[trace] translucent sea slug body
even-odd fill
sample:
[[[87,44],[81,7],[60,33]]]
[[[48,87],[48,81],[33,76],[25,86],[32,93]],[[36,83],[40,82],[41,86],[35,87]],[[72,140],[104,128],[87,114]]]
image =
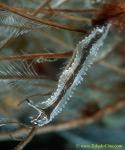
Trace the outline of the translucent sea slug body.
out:
[[[49,122],[60,112],[61,112],[67,103],[67,102],[72,96],[77,86],[83,81],[87,71],[93,63],[95,61],[97,53],[101,46],[102,46],[107,35],[110,27],[112,25],[108,24],[107,25],[100,27],[95,28],[89,35],[89,36],[84,38],[83,40],[78,43],[73,55],[71,59],[65,68],[60,77],[58,83],[56,90],[52,94],[46,101],[38,103],[38,104],[34,106],[32,103],[29,103],[29,105],[37,110],[39,114],[36,118],[32,120],[33,123],[38,125],[41,126],[48,123]]]

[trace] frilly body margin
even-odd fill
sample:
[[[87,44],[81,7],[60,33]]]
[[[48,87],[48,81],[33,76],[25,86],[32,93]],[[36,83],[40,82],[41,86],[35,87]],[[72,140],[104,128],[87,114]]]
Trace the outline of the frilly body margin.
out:
[[[72,96],[77,86],[83,81],[84,81],[84,77],[86,74],[86,73],[91,66],[94,62],[96,58],[96,56],[100,48],[104,43],[105,38],[106,38],[111,25],[112,24],[107,24],[107,25],[95,28],[90,34],[77,44],[74,54],[62,73],[59,79],[58,83],[57,88],[47,100],[43,102],[38,103],[36,106],[31,103],[29,103],[30,106],[34,108],[38,112],[38,116],[34,119],[31,122],[38,125],[39,126],[41,126],[50,122],[54,117],[60,113]],[[45,112],[45,110],[50,108],[52,107],[53,109],[52,110],[48,118],[48,116]],[[58,103],[54,106],[54,109],[52,106],[54,103]]]

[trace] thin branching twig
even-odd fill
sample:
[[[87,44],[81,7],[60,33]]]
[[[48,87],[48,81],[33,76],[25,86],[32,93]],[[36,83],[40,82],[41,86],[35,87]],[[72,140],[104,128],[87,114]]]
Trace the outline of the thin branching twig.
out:
[[[109,63],[103,60],[102,59],[99,63],[105,67],[115,72],[116,72],[121,75],[125,75],[125,69],[117,66]]]
[[[26,60],[39,59],[39,58],[43,59],[54,58],[58,58],[56,59],[61,58],[67,58],[71,56],[72,56],[72,51],[68,51],[70,52],[58,53],[47,53],[39,54],[41,53],[35,54],[27,54],[23,55],[9,56],[0,56],[0,61],[5,60],[11,61],[22,60]]]
[[[56,131],[66,130],[79,127],[82,126],[82,127],[88,124],[90,124],[104,117],[105,116],[106,116],[124,107],[125,107],[125,100],[121,100],[121,102],[119,99],[119,101],[113,104],[108,105],[101,109],[91,116],[86,117],[82,117],[71,120],[68,120],[68,121],[53,125],[45,125],[47,126],[37,128],[36,134],[39,135],[39,134],[43,134]],[[14,136],[12,137],[20,137],[22,135],[27,133],[30,129],[23,127],[21,127],[14,131],[6,132],[1,132],[0,136],[0,140],[6,140],[10,139],[10,134]]]
[[[35,127],[33,127],[27,137],[17,145],[14,149],[15,150],[21,150],[31,141],[35,134],[37,128]]]
[[[33,15],[25,14],[17,9],[15,8],[13,8],[4,4],[0,3],[0,8],[4,10],[9,11],[13,13],[23,17],[30,20],[43,25],[47,25],[55,28],[67,30],[77,32],[86,33],[86,30],[82,29],[77,29],[73,27],[68,25],[60,24],[59,23],[48,20],[45,20],[44,18],[44,20],[34,16]]]

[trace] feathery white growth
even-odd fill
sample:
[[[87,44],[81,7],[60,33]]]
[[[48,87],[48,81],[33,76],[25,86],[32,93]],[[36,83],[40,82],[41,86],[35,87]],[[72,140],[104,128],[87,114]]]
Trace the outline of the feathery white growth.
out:
[[[2,32],[4,31],[4,35],[6,32],[6,38],[0,41],[0,48],[4,46],[12,37],[16,37],[25,33],[27,33],[32,30],[40,29],[47,26],[48,25],[42,25],[34,22],[28,19],[24,18],[23,17],[8,11],[0,10],[0,34],[1,36],[1,32],[3,34]],[[53,8],[56,8],[63,4],[66,0],[62,0],[58,1],[59,0],[52,0],[54,1],[50,2],[50,6]],[[43,13],[42,17],[46,16]],[[19,2],[22,4],[23,4],[23,1]],[[42,61],[41,59],[40,61]],[[25,4],[24,5],[25,7]],[[38,61],[39,63],[39,60]]]
[[[65,106],[72,96],[77,86],[84,80],[84,75],[85,77],[86,73],[95,60],[96,58],[97,53],[102,45],[103,45],[104,41],[107,36],[111,24],[108,24],[105,26],[95,28],[89,36],[85,38],[80,42],[78,44],[74,52],[74,54],[73,56],[62,73],[59,79],[58,83],[57,88],[47,100],[43,102],[39,103],[35,106],[33,106],[33,108],[36,107],[36,109],[40,108],[39,110],[38,113],[38,117],[31,121],[35,124],[39,124],[37,125],[41,126],[45,124],[46,124],[52,120],[58,113],[62,111],[62,110]],[[45,121],[42,120],[39,112],[41,108],[42,113],[48,109],[48,110],[51,109],[51,112],[46,119],[44,118]],[[54,109],[53,107],[54,104]]]
[[[4,27],[5,29],[4,33],[5,32],[10,33],[14,30],[17,32],[17,36],[26,32],[27,33],[29,31],[36,29],[41,29],[43,26],[28,19],[13,13],[8,11],[2,10],[0,10],[0,28]]]
[[[17,62],[19,61],[15,62],[3,61],[2,63],[1,61],[0,68],[1,68],[0,71],[0,79],[12,79],[16,78],[20,79],[31,78],[36,77],[37,79],[38,75],[39,74],[37,74],[32,66],[30,68],[29,65],[27,62]]]
[[[52,8],[55,8],[63,4],[66,0],[55,0],[51,1],[50,5],[51,5]]]
[[[0,47],[2,47],[8,40],[12,38],[13,37],[11,36],[16,37],[25,33],[29,33],[27,32],[38,29],[42,29],[45,25],[41,25],[30,20],[18,15],[8,11],[2,10],[0,10],[0,36],[4,37],[4,39],[0,41]]]

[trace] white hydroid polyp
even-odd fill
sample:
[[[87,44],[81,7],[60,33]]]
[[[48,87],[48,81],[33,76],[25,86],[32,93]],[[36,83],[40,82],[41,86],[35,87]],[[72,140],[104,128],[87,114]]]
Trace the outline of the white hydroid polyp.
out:
[[[74,54],[62,73],[58,81],[57,89],[53,92],[51,96],[46,101],[38,103],[37,105],[30,104],[30,106],[34,108],[35,107],[38,112],[38,116],[32,120],[33,123],[38,125],[41,126],[48,123],[49,122],[59,113],[60,113],[67,103],[71,98],[77,86],[83,81],[84,81],[84,77],[86,74],[86,73],[91,66],[94,62],[96,58],[96,56],[100,48],[104,43],[105,38],[106,38],[111,25],[112,24],[106,24],[106,25],[99,27],[95,28],[90,34],[77,44],[75,51],[74,49]],[[46,115],[43,116],[43,113],[44,114]],[[40,115],[41,112],[42,115]]]

